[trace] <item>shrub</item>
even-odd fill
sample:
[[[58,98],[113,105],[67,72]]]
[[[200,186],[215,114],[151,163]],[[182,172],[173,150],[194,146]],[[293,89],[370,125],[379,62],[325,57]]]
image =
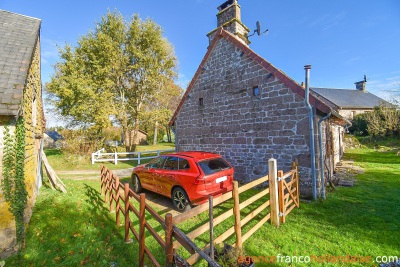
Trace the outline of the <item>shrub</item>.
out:
[[[372,112],[365,113],[355,116],[352,127],[350,129],[351,133],[358,135],[370,135],[378,137],[391,136],[400,136],[400,111],[393,107],[379,106],[374,108]]]
[[[350,133],[354,135],[360,136],[364,136],[368,135],[367,126],[368,128],[368,119],[367,117],[368,113],[363,113],[355,116],[352,122],[352,126],[349,129]]]

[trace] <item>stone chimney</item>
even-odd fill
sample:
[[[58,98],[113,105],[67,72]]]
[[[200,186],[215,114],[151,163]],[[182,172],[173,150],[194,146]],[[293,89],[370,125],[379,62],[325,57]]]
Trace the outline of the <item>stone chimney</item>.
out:
[[[219,11],[217,15],[217,28],[207,34],[210,44],[214,37],[219,27],[223,27],[227,31],[231,33],[239,39],[242,42],[247,45],[251,43],[248,39],[248,34],[250,31],[241,21],[241,14],[240,7],[237,2],[237,0],[228,0],[218,7]]]
[[[355,82],[356,88],[358,90],[359,90],[363,92],[367,92],[366,89],[366,81],[367,83],[366,75],[364,75],[364,79],[363,81]]]

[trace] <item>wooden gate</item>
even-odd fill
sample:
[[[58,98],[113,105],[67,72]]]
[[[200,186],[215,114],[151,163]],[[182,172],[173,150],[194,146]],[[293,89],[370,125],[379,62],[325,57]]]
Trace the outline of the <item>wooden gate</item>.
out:
[[[279,215],[281,223],[285,223],[286,217],[295,207],[299,207],[300,202],[299,201],[300,194],[299,191],[299,184],[298,169],[297,165],[293,162],[292,168],[289,172],[285,173],[282,171],[278,171],[278,185],[279,207]]]

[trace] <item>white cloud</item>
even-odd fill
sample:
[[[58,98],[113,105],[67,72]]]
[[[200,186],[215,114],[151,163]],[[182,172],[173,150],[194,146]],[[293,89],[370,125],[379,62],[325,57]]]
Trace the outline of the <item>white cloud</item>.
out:
[[[191,78],[188,78],[185,74],[181,73],[178,74],[178,80],[177,78],[176,84],[177,84],[182,88],[185,90],[186,90],[191,80]]]
[[[325,14],[322,16],[316,19],[308,24],[309,27],[322,27],[322,31],[326,31],[335,27],[341,24],[341,20],[342,21],[345,19],[346,15],[346,11],[342,11],[336,14]]]
[[[60,42],[48,39],[42,39],[41,42],[41,56],[42,64],[49,65],[51,64],[52,65],[56,62],[59,57],[58,48],[57,46],[60,46]]]
[[[386,77],[379,79],[374,79],[368,80],[367,85],[367,90],[372,93],[386,100],[391,100],[397,92],[397,96],[399,94],[400,90],[400,75],[395,75],[397,76],[392,76]],[[397,72],[392,72],[395,73],[399,73]]]

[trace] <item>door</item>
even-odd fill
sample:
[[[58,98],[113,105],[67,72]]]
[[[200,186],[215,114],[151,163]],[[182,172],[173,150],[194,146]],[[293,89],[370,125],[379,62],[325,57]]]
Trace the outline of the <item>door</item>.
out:
[[[148,169],[140,176],[141,184],[142,182],[142,187],[149,190],[154,192],[158,192],[158,189],[156,184],[156,180],[157,178],[163,170],[163,165],[165,161],[166,157],[165,156],[161,156],[161,157],[156,158],[151,161],[146,165],[146,169]]]
[[[195,178],[189,173],[190,167],[189,163],[186,159],[174,156],[170,156],[165,161],[163,170],[156,178],[156,185],[159,193],[168,197],[171,197],[171,191],[173,186],[178,185],[182,187],[187,191],[188,185],[186,184],[192,184],[192,180]]]

